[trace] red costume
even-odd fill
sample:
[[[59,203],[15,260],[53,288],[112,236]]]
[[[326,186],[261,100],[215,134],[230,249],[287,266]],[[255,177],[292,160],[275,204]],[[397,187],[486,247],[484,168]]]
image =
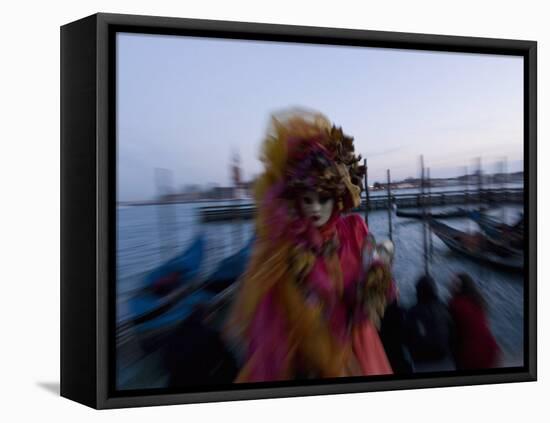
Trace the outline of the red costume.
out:
[[[449,307],[455,326],[456,336],[453,350],[458,369],[478,369],[491,368],[496,366],[498,361],[500,351],[497,343],[489,328],[484,309],[469,297],[465,295],[457,294],[451,300]]]

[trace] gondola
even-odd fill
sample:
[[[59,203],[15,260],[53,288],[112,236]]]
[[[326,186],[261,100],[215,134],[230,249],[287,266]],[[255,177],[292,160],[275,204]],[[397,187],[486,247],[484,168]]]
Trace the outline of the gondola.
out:
[[[177,388],[192,381],[198,383],[204,381],[204,375],[207,371],[210,378],[220,383],[229,383],[235,378],[238,368],[232,352],[225,346],[220,334],[229,306],[236,291],[236,282],[246,268],[253,247],[254,237],[243,248],[236,253],[222,260],[214,271],[205,279],[197,283],[187,284],[188,290],[178,290],[183,296],[165,311],[162,307],[135,321],[137,326],[133,327],[133,335],[139,334],[138,341],[145,358],[160,353],[167,372],[168,386]],[[122,346],[123,342],[118,342],[123,336],[117,332],[117,345]],[[126,349],[120,348],[121,353]],[[191,339],[192,343],[187,342]]]
[[[199,267],[204,257],[204,252],[206,243],[204,234],[199,234],[185,251],[155,269],[146,276],[145,281],[145,286],[155,294],[162,295],[167,294],[180,286],[184,281],[192,279],[196,277],[198,273]]]
[[[168,386],[172,388],[179,388],[193,382],[198,383],[203,383],[206,374],[212,383],[230,383],[236,378],[239,368],[239,345],[228,345],[222,334],[230,306],[238,289],[237,281],[244,272],[252,250],[254,237],[240,251],[222,260],[215,271],[210,275],[202,286],[201,292],[213,293],[213,296],[201,303],[196,304],[189,316],[178,324],[163,341],[164,349],[164,356],[169,377]],[[193,339],[192,345],[187,341]]]
[[[511,249],[519,250],[523,249],[524,233],[523,217],[521,217],[515,225],[509,225],[504,223],[485,213],[477,211],[471,211],[468,215],[469,218],[476,222],[484,233],[493,241],[506,246]]]
[[[513,251],[493,242],[481,233],[470,234],[453,228],[435,220],[431,219],[429,223],[431,230],[452,250],[460,253],[474,260],[486,263],[510,270],[522,270],[524,265],[524,259],[523,254]]]
[[[156,268],[146,275],[144,279],[144,286],[131,296],[128,300],[129,318],[118,326],[135,326],[153,319],[164,314],[192,290],[192,282],[198,275],[200,266],[204,257],[205,243],[205,237],[201,234],[194,239],[185,251]]]
[[[160,296],[157,290],[146,288],[129,300],[132,317],[118,326],[120,330],[131,327],[139,332],[145,332],[169,327],[184,320],[199,306],[209,303],[215,296],[233,284],[243,272],[251,252],[253,239],[244,247],[236,253],[222,260],[214,272],[204,280],[191,280],[197,276],[204,249],[204,242],[203,238],[197,238],[183,255],[189,259],[199,257],[196,250],[200,248],[201,260],[196,261],[196,267],[186,273],[188,280],[185,284],[183,280],[178,281],[180,286]],[[149,285],[156,280],[152,275],[163,278],[176,268],[173,262],[177,258],[165,264],[150,274],[147,278]],[[180,258],[180,262],[186,261]]]

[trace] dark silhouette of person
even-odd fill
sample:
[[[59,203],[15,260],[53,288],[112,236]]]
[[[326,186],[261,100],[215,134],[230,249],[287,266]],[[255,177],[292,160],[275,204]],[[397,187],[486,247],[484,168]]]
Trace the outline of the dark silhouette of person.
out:
[[[394,374],[407,374],[412,372],[412,366],[405,353],[404,347],[406,341],[405,318],[405,312],[399,304],[396,298],[387,306],[383,317],[381,321],[380,332],[380,337],[382,342]]]
[[[436,286],[432,277],[428,275],[424,275],[417,281],[416,288],[417,304],[412,307],[407,313],[406,317],[407,323],[407,345],[412,358],[415,363],[419,362],[434,361],[441,360],[450,357],[450,343],[453,329],[451,316],[445,304],[439,299]]]
[[[167,343],[165,353],[165,361],[169,374],[169,386],[173,388],[187,388],[199,385],[216,384],[227,384],[233,382],[237,374],[238,368],[236,361],[223,340],[219,331],[210,326],[207,309],[199,306],[174,332]]]

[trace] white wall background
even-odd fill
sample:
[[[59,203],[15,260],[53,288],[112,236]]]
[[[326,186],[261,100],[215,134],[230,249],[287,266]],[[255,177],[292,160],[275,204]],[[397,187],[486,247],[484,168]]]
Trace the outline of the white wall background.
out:
[[[547,360],[549,336],[548,264],[549,214],[549,196],[543,185],[550,181],[548,136],[549,132],[550,31],[543,1],[493,1],[465,0],[450,2],[421,0],[381,1],[354,1],[242,0],[221,1],[210,0],[179,2],[163,0],[85,1],[24,1],[4,3],[2,7],[0,85],[2,116],[0,127],[0,195],[2,207],[0,213],[1,284],[0,299],[0,420],[5,422],[20,421],[141,421],[207,421],[272,422],[307,421],[316,422],[421,421],[425,422],[504,421],[548,421],[549,364]],[[539,382],[531,383],[422,390],[150,408],[96,412],[57,396],[59,368],[59,26],[98,11],[196,18],[472,36],[536,40],[539,45],[539,256]]]

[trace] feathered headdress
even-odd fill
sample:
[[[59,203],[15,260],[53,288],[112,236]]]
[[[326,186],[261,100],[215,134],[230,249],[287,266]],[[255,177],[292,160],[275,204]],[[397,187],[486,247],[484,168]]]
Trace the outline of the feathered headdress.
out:
[[[284,195],[288,198],[304,190],[312,190],[328,193],[340,201],[342,211],[359,206],[365,167],[359,164],[361,157],[354,154],[353,138],[344,134],[341,127],[334,126],[320,113],[299,109],[292,109],[274,115],[263,147],[261,158],[265,166],[265,172],[260,180],[256,191],[257,200],[261,201],[266,186],[280,183],[284,184]]]
[[[262,149],[260,157],[265,167],[264,172],[256,182],[254,192],[258,209],[257,226],[258,236],[269,235],[273,238],[288,233],[289,226],[293,225],[303,227],[303,222],[298,222],[294,202],[301,192],[311,190],[328,195],[334,199],[337,211],[342,212],[357,207],[360,203],[360,194],[362,190],[362,179],[365,173],[365,167],[359,164],[361,157],[354,154],[353,138],[345,134],[340,127],[333,126],[326,117],[319,113],[302,109],[291,109],[273,115]]]

